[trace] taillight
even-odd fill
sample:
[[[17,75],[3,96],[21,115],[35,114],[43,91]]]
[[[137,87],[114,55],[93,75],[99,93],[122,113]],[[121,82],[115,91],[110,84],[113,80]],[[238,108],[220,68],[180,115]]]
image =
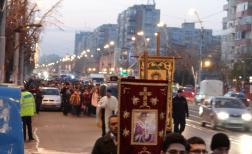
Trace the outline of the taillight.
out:
[[[195,95],[194,91],[193,93],[192,91],[192,95]]]

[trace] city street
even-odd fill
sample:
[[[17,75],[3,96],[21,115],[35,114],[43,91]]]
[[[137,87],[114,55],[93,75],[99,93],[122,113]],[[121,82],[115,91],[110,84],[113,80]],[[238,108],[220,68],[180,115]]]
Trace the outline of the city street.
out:
[[[101,133],[95,124],[95,118],[93,117],[81,116],[83,117],[76,117],[71,115],[65,116],[60,112],[42,112],[33,118],[33,130],[35,135],[36,141],[34,142],[26,142],[25,144],[26,154],[32,153],[47,154],[68,154],[75,153],[88,154],[92,149],[94,143]]]
[[[86,154],[91,153],[92,148],[95,141],[100,135],[100,131],[95,124],[95,118],[93,117],[81,116],[83,117],[75,117],[71,115],[67,116],[63,116],[61,112],[42,112],[33,118],[33,127],[36,140],[37,141],[25,143],[26,154],[34,153],[41,154],[73,154],[71,153],[80,154]],[[223,129],[213,130],[209,128],[202,128],[196,120],[188,120],[186,129],[184,133],[186,138],[193,136],[199,136],[203,138],[207,143],[207,147],[209,147],[212,135],[218,132],[223,132],[228,134],[230,138],[232,143],[231,148],[231,154],[247,154],[252,153],[252,148],[249,143],[252,143],[252,133],[250,132],[248,133],[240,131],[232,131]]]

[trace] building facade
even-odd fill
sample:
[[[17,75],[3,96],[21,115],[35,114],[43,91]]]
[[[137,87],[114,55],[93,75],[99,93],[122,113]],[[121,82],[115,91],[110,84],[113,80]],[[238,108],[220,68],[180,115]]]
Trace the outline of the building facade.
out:
[[[169,45],[174,46],[182,46],[187,48],[191,48],[200,49],[201,43],[202,40],[202,54],[203,54],[207,53],[207,49],[212,46],[220,45],[220,37],[218,36],[213,36],[213,34],[212,30],[208,29],[203,29],[203,30],[195,28],[195,23],[182,23],[182,27],[181,28],[177,27],[167,27],[167,32]]]
[[[251,30],[252,20],[252,1],[250,0],[228,0],[226,5],[224,5],[223,9],[227,12],[227,16],[223,18],[223,25],[222,46],[222,60],[226,63],[230,64],[231,69],[232,68],[234,63],[238,61],[239,57],[243,54],[249,53],[252,49],[252,34]]]
[[[74,54],[76,55],[80,55],[81,52],[87,48],[88,44],[89,37],[92,35],[92,32],[81,31],[81,32],[76,33],[75,36],[75,47]]]
[[[200,78],[201,80],[206,79],[218,79],[219,77],[218,69],[210,69],[218,66],[220,62],[220,56],[221,36],[214,36],[211,29],[198,29],[195,27],[195,23],[191,23],[185,22],[187,23],[182,23],[181,29],[180,27],[167,27],[167,31],[168,45],[169,48],[163,45],[163,55],[172,55],[186,57],[186,60],[189,65],[193,66],[194,71],[198,74],[200,62],[200,58],[203,64],[201,69]],[[211,61],[211,66],[205,67],[204,65],[204,61],[208,61],[206,60]],[[201,55],[200,54],[200,50],[202,46]]]
[[[119,61],[120,65],[124,67],[128,67],[129,66],[135,62],[131,57],[137,55],[144,50],[147,50],[149,54],[153,54],[155,47],[156,43],[155,32],[157,32],[157,25],[160,21],[160,10],[155,8],[155,5],[135,5],[131,7],[130,7],[126,10],[120,13],[117,20],[118,24],[118,47],[121,51],[120,52],[120,56]],[[137,33],[142,31],[143,32],[142,36],[137,35]],[[135,39],[132,40],[133,36]]]

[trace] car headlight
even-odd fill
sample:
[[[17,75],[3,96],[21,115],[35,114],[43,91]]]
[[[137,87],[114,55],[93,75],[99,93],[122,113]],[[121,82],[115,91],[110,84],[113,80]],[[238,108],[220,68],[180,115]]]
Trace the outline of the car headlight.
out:
[[[251,121],[252,119],[252,118],[251,114],[247,113],[246,114],[242,114],[242,119],[246,121]]]
[[[221,112],[217,113],[217,118],[221,120],[225,120],[229,118],[229,114],[225,112]]]

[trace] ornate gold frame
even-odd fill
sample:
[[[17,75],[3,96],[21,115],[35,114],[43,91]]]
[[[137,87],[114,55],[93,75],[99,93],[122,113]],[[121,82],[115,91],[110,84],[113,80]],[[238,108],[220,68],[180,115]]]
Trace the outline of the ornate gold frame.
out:
[[[131,145],[157,145],[158,135],[158,110],[154,109],[133,109],[131,115],[132,115],[131,118],[132,119],[131,122]],[[136,127],[134,127],[136,123],[136,119],[133,119],[136,117],[134,117],[137,112],[143,112],[154,113],[155,115],[156,128],[155,133],[154,143],[150,143],[148,142],[144,143],[134,142],[133,138],[134,136],[134,128]]]

